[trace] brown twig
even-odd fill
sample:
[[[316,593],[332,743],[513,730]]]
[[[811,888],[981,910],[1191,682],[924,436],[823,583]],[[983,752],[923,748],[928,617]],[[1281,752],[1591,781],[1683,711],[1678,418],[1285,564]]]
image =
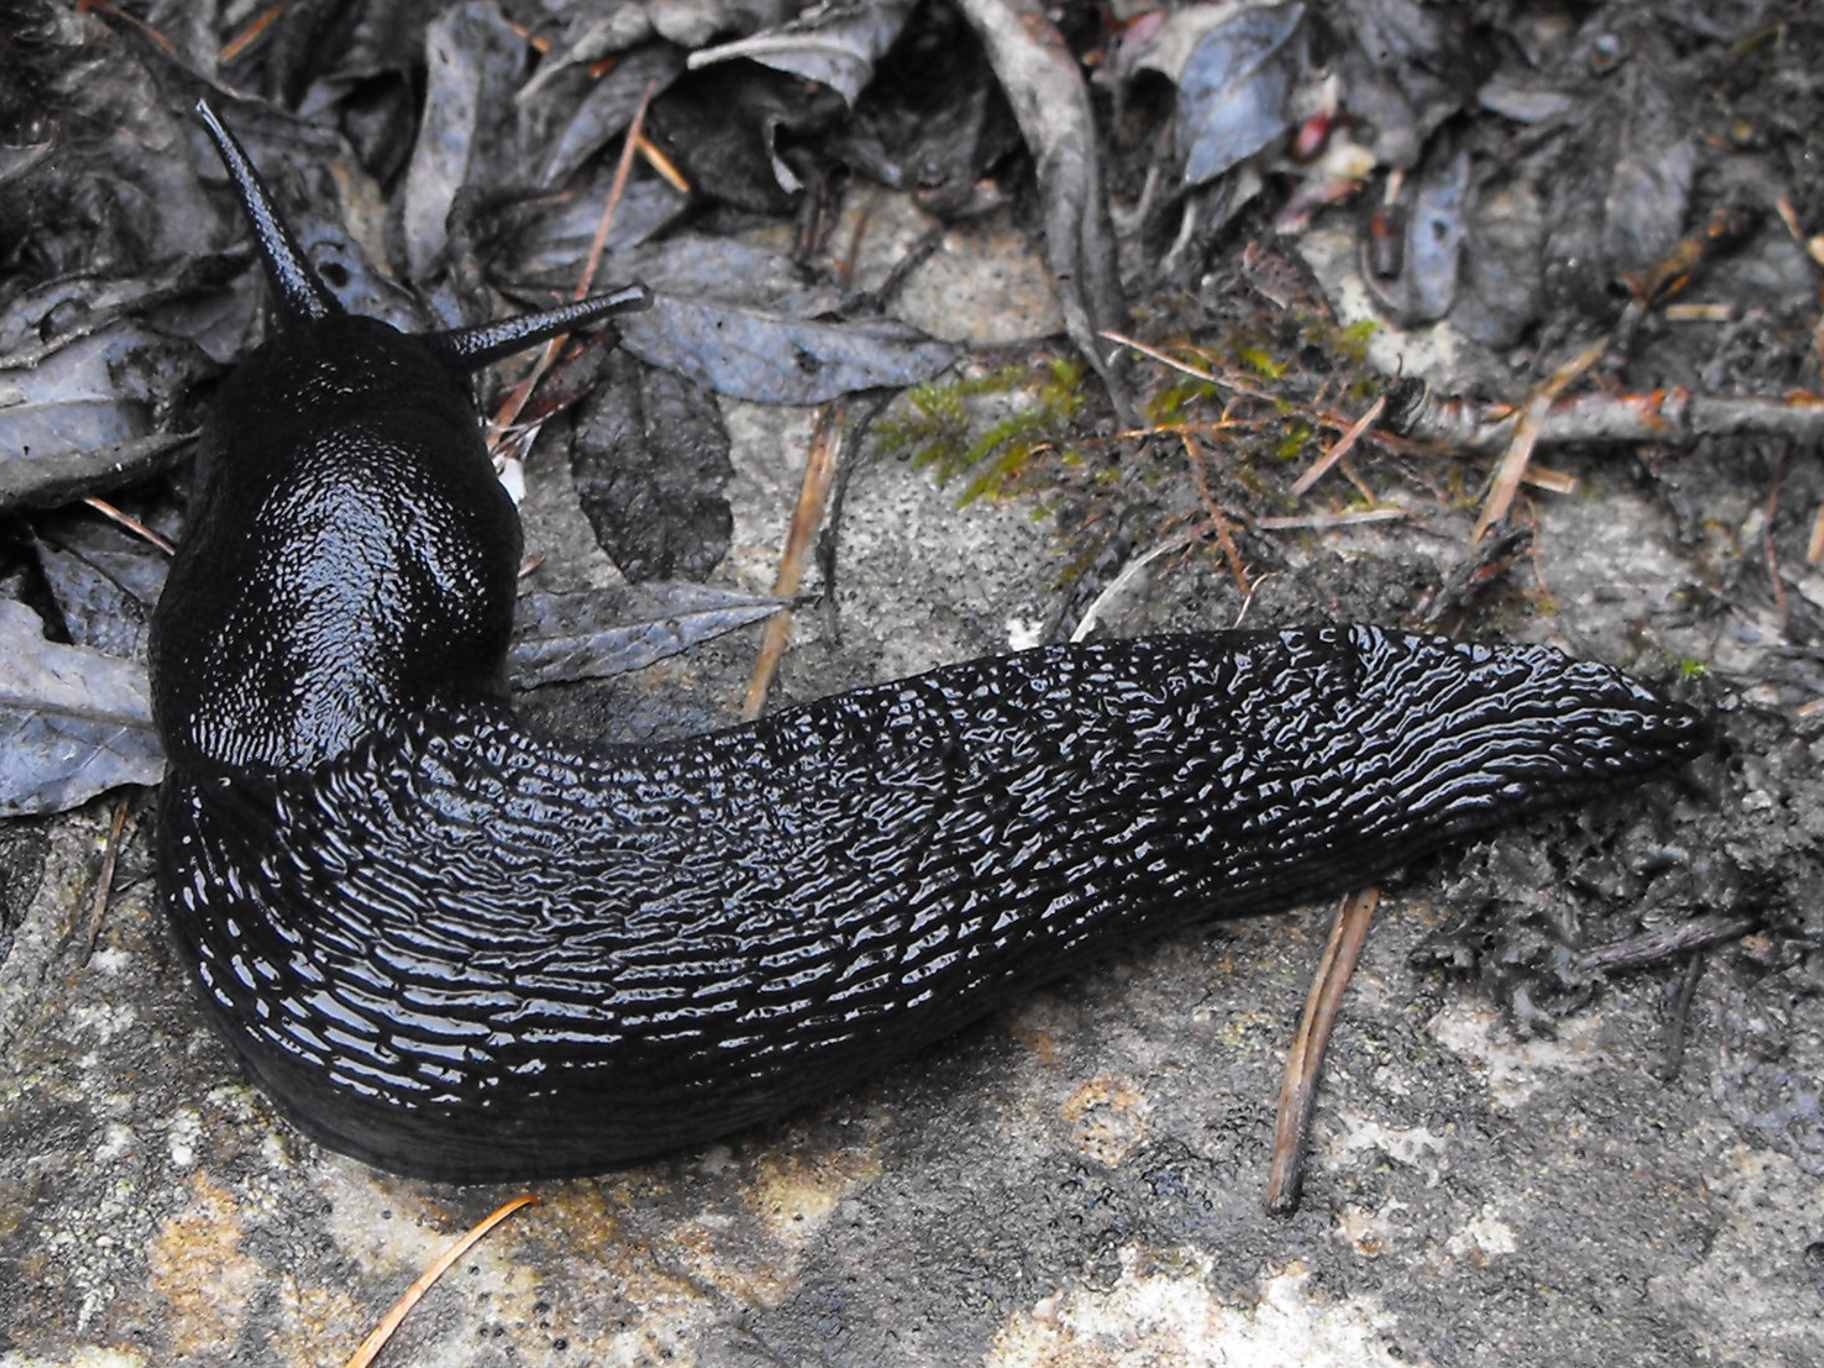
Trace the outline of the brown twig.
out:
[[[1781,398],[1715,396],[1673,387],[1631,394],[1589,393],[1557,399],[1543,414],[1536,443],[1541,446],[1569,444],[1640,444],[1686,445],[1707,437],[1766,436],[1816,443],[1824,439],[1824,396],[1797,390]],[[1481,405],[1458,397],[1426,394],[1401,421],[1389,421],[1396,433],[1415,442],[1434,443],[1468,453],[1484,454],[1503,450],[1512,440],[1521,412],[1506,404]]]
[[[345,1368],[368,1368],[424,1293],[462,1256],[505,1218],[525,1206],[538,1203],[540,1199],[534,1194],[523,1194],[497,1208],[440,1255],[399,1298],[345,1364]]]
[[[1383,393],[1343,435],[1324,456],[1320,457],[1291,487],[1290,492],[1294,497],[1301,497],[1333,466],[1344,458],[1360,439],[1365,432],[1372,428],[1386,407],[1387,399]]]
[[[176,547],[172,542],[136,518],[124,512],[111,503],[96,496],[85,496],[82,502],[97,512],[108,518],[169,556],[175,555]]]
[[[1737,244],[1754,224],[1755,216],[1738,204],[1725,204],[1718,207],[1700,229],[1677,242],[1667,254],[1644,272],[1623,274],[1622,280],[1643,306],[1672,297],[1686,288],[1702,266],[1718,252]]]
[[[1215,497],[1208,481],[1204,467],[1206,455],[1191,432],[1185,431],[1179,436],[1187,454],[1198,494],[1239,591],[1245,597],[1251,592],[1249,579],[1239,551],[1233,539],[1232,526]]]
[[[1268,1213],[1284,1215],[1296,1209],[1302,1184],[1305,1143],[1315,1100],[1317,1079],[1343,996],[1357,963],[1380,895],[1377,886],[1346,895],[1340,902],[1323,955],[1318,965],[1288,1057],[1280,1094],[1266,1200]]]
[[[1107,439],[1089,439],[1089,443],[1186,430],[1202,432],[1255,427],[1289,413],[1338,432],[1348,432],[1360,419],[1271,394],[1237,377],[1201,368],[1117,333],[1106,332],[1101,335],[1131,347],[1176,371],[1243,395],[1273,404],[1278,413],[1270,420],[1225,418],[1213,423],[1183,422],[1117,432]],[[1464,400],[1435,399],[1413,381],[1418,399],[1405,405],[1396,430],[1388,430],[1395,423],[1383,410],[1383,426],[1365,428],[1359,439],[1398,454],[1421,457],[1450,457],[1470,449],[1452,442],[1466,426],[1460,411],[1467,407]],[[1529,463],[1522,482],[1559,493],[1574,492],[1577,480],[1568,474]],[[1499,416],[1507,421],[1499,442],[1477,450],[1500,450],[1508,442],[1516,415],[1511,406],[1495,406]],[[1438,424],[1445,430],[1440,435],[1415,429],[1412,425]],[[1398,402],[1389,398],[1389,407],[1396,407]]]
[[[1701,949],[1689,956],[1668,1027],[1665,1053],[1656,1072],[1662,1080],[1669,1081],[1676,1078],[1682,1067],[1688,1032],[1691,1009],[1697,985],[1707,964],[1707,954]]]
[[[847,406],[839,399],[823,406],[817,414],[799,492],[773,587],[774,595],[787,599],[797,594],[838,466],[841,433]],[[768,620],[742,707],[742,717],[749,720],[759,717],[785,648],[791,624],[791,613],[783,610]]]
[[[1230,375],[1218,374],[1207,369],[1194,366],[1117,331],[1103,330],[1099,336],[1127,347],[1182,373],[1240,394],[1270,403],[1282,402],[1279,397],[1256,388],[1247,382]]]
[[[1605,339],[1583,349],[1538,387],[1523,408],[1520,419],[1494,476],[1488,497],[1470,535],[1472,545],[1481,540],[1491,526],[1506,517],[1540,435],[1545,415],[1558,396],[1598,361],[1607,349],[1608,343]]]
[[[285,4],[275,4],[269,6],[258,14],[236,35],[223,45],[218,54],[218,65],[228,65],[235,61],[269,30],[284,12]]]
[[[77,13],[92,11],[124,22],[136,29],[169,56],[178,57],[177,45],[160,31],[141,19],[120,9],[104,0],[78,0]]]
[[[1338,471],[1354,487],[1361,498],[1372,507],[1381,504],[1381,498],[1368,484],[1355,468],[1354,463],[1345,456],[1337,464]]]
[[[693,191],[688,179],[674,161],[649,139],[642,134],[635,139],[636,150],[651,169],[681,194],[688,195]]]
[[[1509,526],[1498,535],[1487,537],[1469,547],[1458,561],[1450,567],[1423,614],[1420,622],[1429,627],[1443,627],[1468,606],[1477,595],[1504,578],[1515,562],[1533,544],[1533,534],[1528,528]]]
[[[99,941],[111,892],[113,880],[130,800],[125,793],[116,800],[92,902],[84,962],[92,957]]]
[[[1763,923],[1753,916],[1715,914],[1691,919],[1674,926],[1598,947],[1579,956],[1578,968],[1609,973],[1641,967],[1687,952],[1737,939],[1757,929]]]

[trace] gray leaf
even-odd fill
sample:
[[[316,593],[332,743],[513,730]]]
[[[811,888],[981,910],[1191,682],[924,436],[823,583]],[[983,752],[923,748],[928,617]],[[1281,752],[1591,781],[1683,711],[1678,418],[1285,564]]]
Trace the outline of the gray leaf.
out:
[[[571,445],[571,466],[579,500],[601,546],[630,582],[708,575],[726,552],[732,533],[732,512],[722,489],[734,473],[729,459],[730,441],[712,394],[675,372],[645,365],[618,350],[608,357],[606,378],[579,410]]]
[[[1249,8],[1208,33],[1200,40],[1180,78],[1176,139],[1185,185],[1197,185],[1214,178],[1258,151],[1283,132],[1290,123],[1287,103],[1301,55],[1293,40],[1305,16],[1303,4]]]
[[[216,368],[195,344],[168,336],[140,321],[119,320],[99,331],[75,337],[32,362],[28,351],[14,354],[28,359],[0,358],[0,507],[55,503],[61,499],[146,476],[187,439],[157,432],[159,416],[174,394]]]
[[[409,270],[414,278],[427,277],[445,249],[449,212],[458,192],[473,178],[484,159],[478,144],[484,130],[497,127],[496,111],[508,103],[526,47],[489,0],[470,0],[443,12],[426,27],[425,56],[429,77],[425,109],[406,180],[403,224]]]
[[[657,581],[613,590],[530,594],[520,599],[515,639],[509,654],[510,680],[517,690],[588,678],[603,678],[639,669],[734,629],[764,620],[789,602],[778,598],[742,594],[698,584]]]
[[[957,349],[904,324],[890,321],[814,322],[656,293],[653,307],[619,322],[624,348],[647,363],[678,372],[723,395],[757,402],[802,405],[820,403],[846,393],[878,387],[899,387],[928,380],[953,364]]]
[[[44,814],[74,807],[96,794],[122,784],[157,784],[163,773],[162,749],[152,725],[149,691],[143,666],[98,652],[46,641],[37,614],[20,602],[0,600],[0,766],[0,816]]]
[[[872,79],[876,65],[897,38],[913,8],[912,0],[870,0],[866,3],[822,4],[786,24],[742,39],[693,52],[687,61],[691,70],[741,57],[836,89],[851,108]]]

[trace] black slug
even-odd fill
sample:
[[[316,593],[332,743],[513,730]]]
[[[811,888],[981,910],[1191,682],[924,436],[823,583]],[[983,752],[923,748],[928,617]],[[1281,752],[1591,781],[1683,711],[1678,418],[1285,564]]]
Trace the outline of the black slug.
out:
[[[159,874],[172,925],[217,1023],[260,1084],[311,1137],[384,1168],[446,1180],[519,1179],[584,1172],[730,1132],[846,1086],[1112,946],[1203,918],[1263,911],[1355,886],[1440,845],[1548,804],[1573,801],[1694,753],[1705,731],[1698,716],[1611,669],[1537,647],[1472,645],[1359,625],[1182,636],[1031,650],[864,689],[673,745],[592,748],[535,734],[509,710],[502,677],[522,543],[515,514],[485,455],[464,373],[486,360],[640,301],[637,289],[484,328],[418,337],[342,312],[288,235],[242,151],[206,106],[199,106],[252,224],[279,302],[274,333],[226,382],[206,434],[192,522],[153,621],[154,711],[171,762],[159,807]]]

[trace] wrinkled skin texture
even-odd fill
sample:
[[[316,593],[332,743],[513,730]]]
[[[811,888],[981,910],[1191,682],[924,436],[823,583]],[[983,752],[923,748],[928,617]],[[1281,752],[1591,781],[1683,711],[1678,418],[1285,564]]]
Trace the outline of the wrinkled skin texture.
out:
[[[1537,647],[1469,645],[1358,626],[1217,634],[1038,649],[848,693],[750,725],[667,745],[586,749],[532,733],[500,698],[520,534],[481,448],[469,399],[434,345],[338,314],[288,318],[226,388],[205,441],[205,487],[153,627],[154,709],[172,761],[159,806],[160,883],[177,936],[220,1029],[299,1127],[331,1146],[396,1171],[464,1181],[585,1172],[739,1129],[851,1083],[1110,947],[1199,918],[1263,911],[1350,887],[1465,834],[1614,785],[1694,752],[1705,730],[1698,716],[1610,669]]]
[[[857,1080],[1111,946],[1204,916],[1261,911],[1354,885],[1454,837],[1653,767],[1689,743],[1693,721],[1613,671],[1540,648],[1478,647],[1357,627],[1168,638],[1024,652],[842,695],[759,723],[671,745],[583,750],[529,733],[497,704],[450,705],[395,719],[334,763],[270,779],[170,780],[160,806],[169,904],[216,1015],[258,1079],[320,1140],[390,1169],[469,1180],[583,1172],[736,1130]]]

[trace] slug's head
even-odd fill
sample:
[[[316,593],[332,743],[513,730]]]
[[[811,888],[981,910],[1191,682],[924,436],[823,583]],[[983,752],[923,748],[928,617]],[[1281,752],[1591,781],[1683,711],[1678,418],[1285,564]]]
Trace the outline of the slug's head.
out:
[[[544,312],[463,329],[412,336],[344,310],[305,258],[242,147],[204,101],[197,111],[214,141],[252,229],[278,308],[272,335],[225,381],[199,446],[197,486],[183,543],[153,619],[151,652],[155,717],[173,763],[292,770],[337,757],[372,731],[432,702],[500,692],[521,551],[519,522],[481,440],[467,374],[497,358],[648,302],[639,285]]]

